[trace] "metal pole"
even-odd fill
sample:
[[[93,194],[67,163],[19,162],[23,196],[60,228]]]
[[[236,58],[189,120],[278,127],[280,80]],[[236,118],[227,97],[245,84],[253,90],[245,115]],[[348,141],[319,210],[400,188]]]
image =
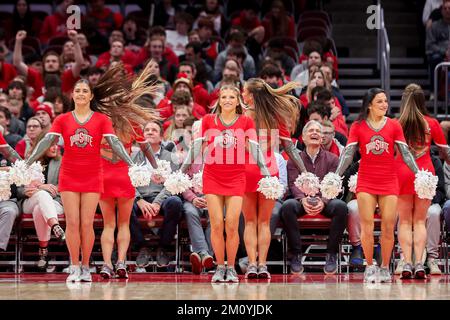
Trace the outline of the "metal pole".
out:
[[[448,65],[445,65],[445,108],[446,116],[448,116]]]
[[[434,72],[434,80],[433,78],[434,84],[434,93],[433,91],[434,97],[434,117],[438,116],[437,115],[437,97],[438,99],[437,92],[437,85],[438,87],[437,80],[437,74],[439,67],[440,69],[441,64],[439,64],[435,67]]]

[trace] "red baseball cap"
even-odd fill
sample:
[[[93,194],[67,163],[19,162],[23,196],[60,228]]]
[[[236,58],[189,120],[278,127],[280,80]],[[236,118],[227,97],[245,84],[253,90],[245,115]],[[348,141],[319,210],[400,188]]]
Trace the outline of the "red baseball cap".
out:
[[[41,110],[46,112],[50,117],[52,119],[54,118],[53,111],[51,107],[49,105],[45,104],[41,104],[37,106],[35,110],[36,113]]]

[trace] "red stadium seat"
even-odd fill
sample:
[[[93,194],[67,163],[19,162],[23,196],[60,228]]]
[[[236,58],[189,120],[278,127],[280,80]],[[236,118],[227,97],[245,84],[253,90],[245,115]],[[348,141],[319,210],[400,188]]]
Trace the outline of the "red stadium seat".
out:
[[[325,28],[321,27],[305,27],[305,28],[298,30],[297,38],[298,42],[303,42],[308,39],[314,37],[326,37],[326,39],[329,35],[328,32]]]

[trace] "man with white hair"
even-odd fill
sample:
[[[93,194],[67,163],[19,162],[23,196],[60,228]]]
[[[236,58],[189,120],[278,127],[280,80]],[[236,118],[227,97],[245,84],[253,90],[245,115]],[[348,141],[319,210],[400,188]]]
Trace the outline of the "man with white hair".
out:
[[[338,199],[328,200],[322,197],[320,193],[313,195],[307,195],[302,192],[295,186],[294,182],[300,173],[291,160],[289,160],[287,165],[288,177],[288,185],[294,199],[286,200],[281,208],[281,218],[284,223],[284,227],[287,236],[290,259],[291,273],[297,274],[302,273],[304,269],[301,262],[302,249],[300,233],[297,220],[300,217],[305,215],[316,216],[320,214],[331,219],[331,224],[327,247],[327,255],[324,270],[325,274],[333,274],[337,272],[337,255],[342,236],[346,226],[348,210],[345,202]],[[314,119],[307,123],[303,129],[302,135],[305,146],[305,150],[300,153],[302,159],[308,172],[315,174],[321,180],[327,173],[336,171],[339,160],[337,156],[321,148],[322,134],[322,125]]]

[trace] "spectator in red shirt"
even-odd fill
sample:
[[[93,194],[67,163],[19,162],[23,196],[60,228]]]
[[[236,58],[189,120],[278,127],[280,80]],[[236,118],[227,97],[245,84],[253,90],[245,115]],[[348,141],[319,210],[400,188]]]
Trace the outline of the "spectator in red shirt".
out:
[[[178,104],[185,104],[189,103],[192,109],[191,112],[193,116],[197,119],[201,119],[206,113],[204,108],[198,104],[194,102],[193,98],[192,89],[192,83],[189,79],[185,78],[180,78],[175,81],[172,89],[174,93],[170,99],[166,97],[162,100],[160,102],[157,106],[158,111],[160,112],[160,116],[164,119],[166,119],[172,116],[174,111],[173,106],[171,100],[176,99],[185,99]],[[174,95],[178,92],[185,92],[185,94],[180,94]]]
[[[100,67],[107,65],[112,61],[111,53],[111,49],[113,42],[118,41],[124,44],[125,42],[124,35],[121,30],[113,30],[108,39],[110,47],[110,50],[99,55],[96,65]],[[121,54],[120,60],[124,63],[134,67],[137,56],[137,54],[125,48],[122,55]]]
[[[43,94],[42,89],[44,85],[44,81],[43,80],[46,74],[57,74],[61,76],[63,92],[67,93],[71,91],[74,84],[78,79],[82,68],[86,66],[89,62],[87,57],[83,60],[83,55],[77,37],[77,32],[74,30],[69,30],[67,33],[70,40],[74,43],[75,55],[75,62],[70,69],[61,72],[61,67],[59,57],[56,53],[51,51],[46,53],[43,58],[44,68],[44,72],[42,75],[36,70],[26,65],[23,60],[22,53],[22,42],[26,35],[26,31],[19,31],[16,36],[13,58],[13,62],[19,74],[27,77],[27,84],[35,89],[34,98],[41,96]]]
[[[210,97],[208,92],[205,88],[203,84],[195,81],[197,71],[194,63],[189,62],[185,61],[181,63],[180,62],[178,78],[185,77],[190,80],[193,84],[192,92],[194,100],[194,102],[204,107],[206,113],[210,104]],[[172,90],[168,92],[167,97],[170,98],[173,93]]]
[[[15,148],[16,144],[21,140],[22,140],[22,136],[18,134],[13,133],[9,131],[10,129],[11,120],[12,116],[11,113],[7,107],[1,104],[0,105],[0,126],[3,127],[3,135],[8,144],[13,148]]]
[[[257,2],[253,0],[249,0],[244,3],[242,7],[242,10],[239,16],[231,20],[231,26],[239,26],[243,28],[249,37],[254,38],[258,43],[262,44],[264,40],[265,31],[264,27],[258,17],[259,11],[259,6]]]
[[[10,82],[15,78],[17,74],[15,69],[13,65],[7,63],[2,60],[0,62],[0,89],[2,90],[6,90]]]
[[[104,37],[108,38],[110,34],[113,30],[118,29],[122,27],[123,19],[122,15],[117,12],[112,12],[110,8],[105,7],[105,0],[89,0],[89,9],[85,17],[95,22],[95,27]]]
[[[72,0],[62,0],[58,6],[55,13],[46,17],[44,20],[39,36],[41,43],[45,45],[51,38],[59,36],[65,36],[67,33],[67,20],[69,16],[67,13],[67,8],[75,2]]]
[[[341,153],[344,148],[336,138],[335,140],[335,130],[334,126],[332,122],[328,120],[324,120],[326,121],[322,121],[322,140],[321,144],[323,149],[332,153],[339,157]]]
[[[198,28],[197,33],[202,46],[205,57],[206,62],[212,67],[214,66],[214,62],[218,56],[220,52],[224,49],[223,45],[218,41],[213,40],[212,37],[214,34],[214,24],[213,20],[207,17],[201,17],[198,21]],[[195,40],[192,36],[189,40],[191,42]]]
[[[119,41],[113,41],[111,45],[111,48],[109,52],[110,53],[110,57],[109,61],[105,60],[98,60],[96,66],[97,67],[105,70],[108,69],[113,62],[121,62],[124,64],[124,68],[126,69],[129,74],[133,74],[133,69],[131,65],[130,64],[126,64],[123,60],[124,54],[125,56],[124,46],[123,42]]]
[[[150,44],[152,40],[157,39],[162,40],[163,46],[162,56],[167,62],[170,69],[173,64],[176,67],[178,67],[179,61],[178,57],[170,47],[166,46],[166,33],[164,28],[160,26],[155,26],[150,29],[148,38],[145,45],[143,46],[141,50],[138,54],[134,65],[138,66],[146,62],[150,58],[152,58]]]
[[[294,18],[286,12],[283,2],[280,0],[274,0],[272,4],[270,12],[266,15],[262,22],[265,31],[264,42],[268,41],[272,38],[278,36],[288,37],[295,38],[295,25]]]
[[[176,76],[177,69],[176,65],[172,64],[165,58],[163,54],[165,49],[164,45],[164,41],[160,38],[153,38],[149,41],[148,52],[147,50],[148,56],[145,61],[149,59],[153,59],[155,61],[159,64],[160,73],[161,77],[171,83],[175,80]]]

